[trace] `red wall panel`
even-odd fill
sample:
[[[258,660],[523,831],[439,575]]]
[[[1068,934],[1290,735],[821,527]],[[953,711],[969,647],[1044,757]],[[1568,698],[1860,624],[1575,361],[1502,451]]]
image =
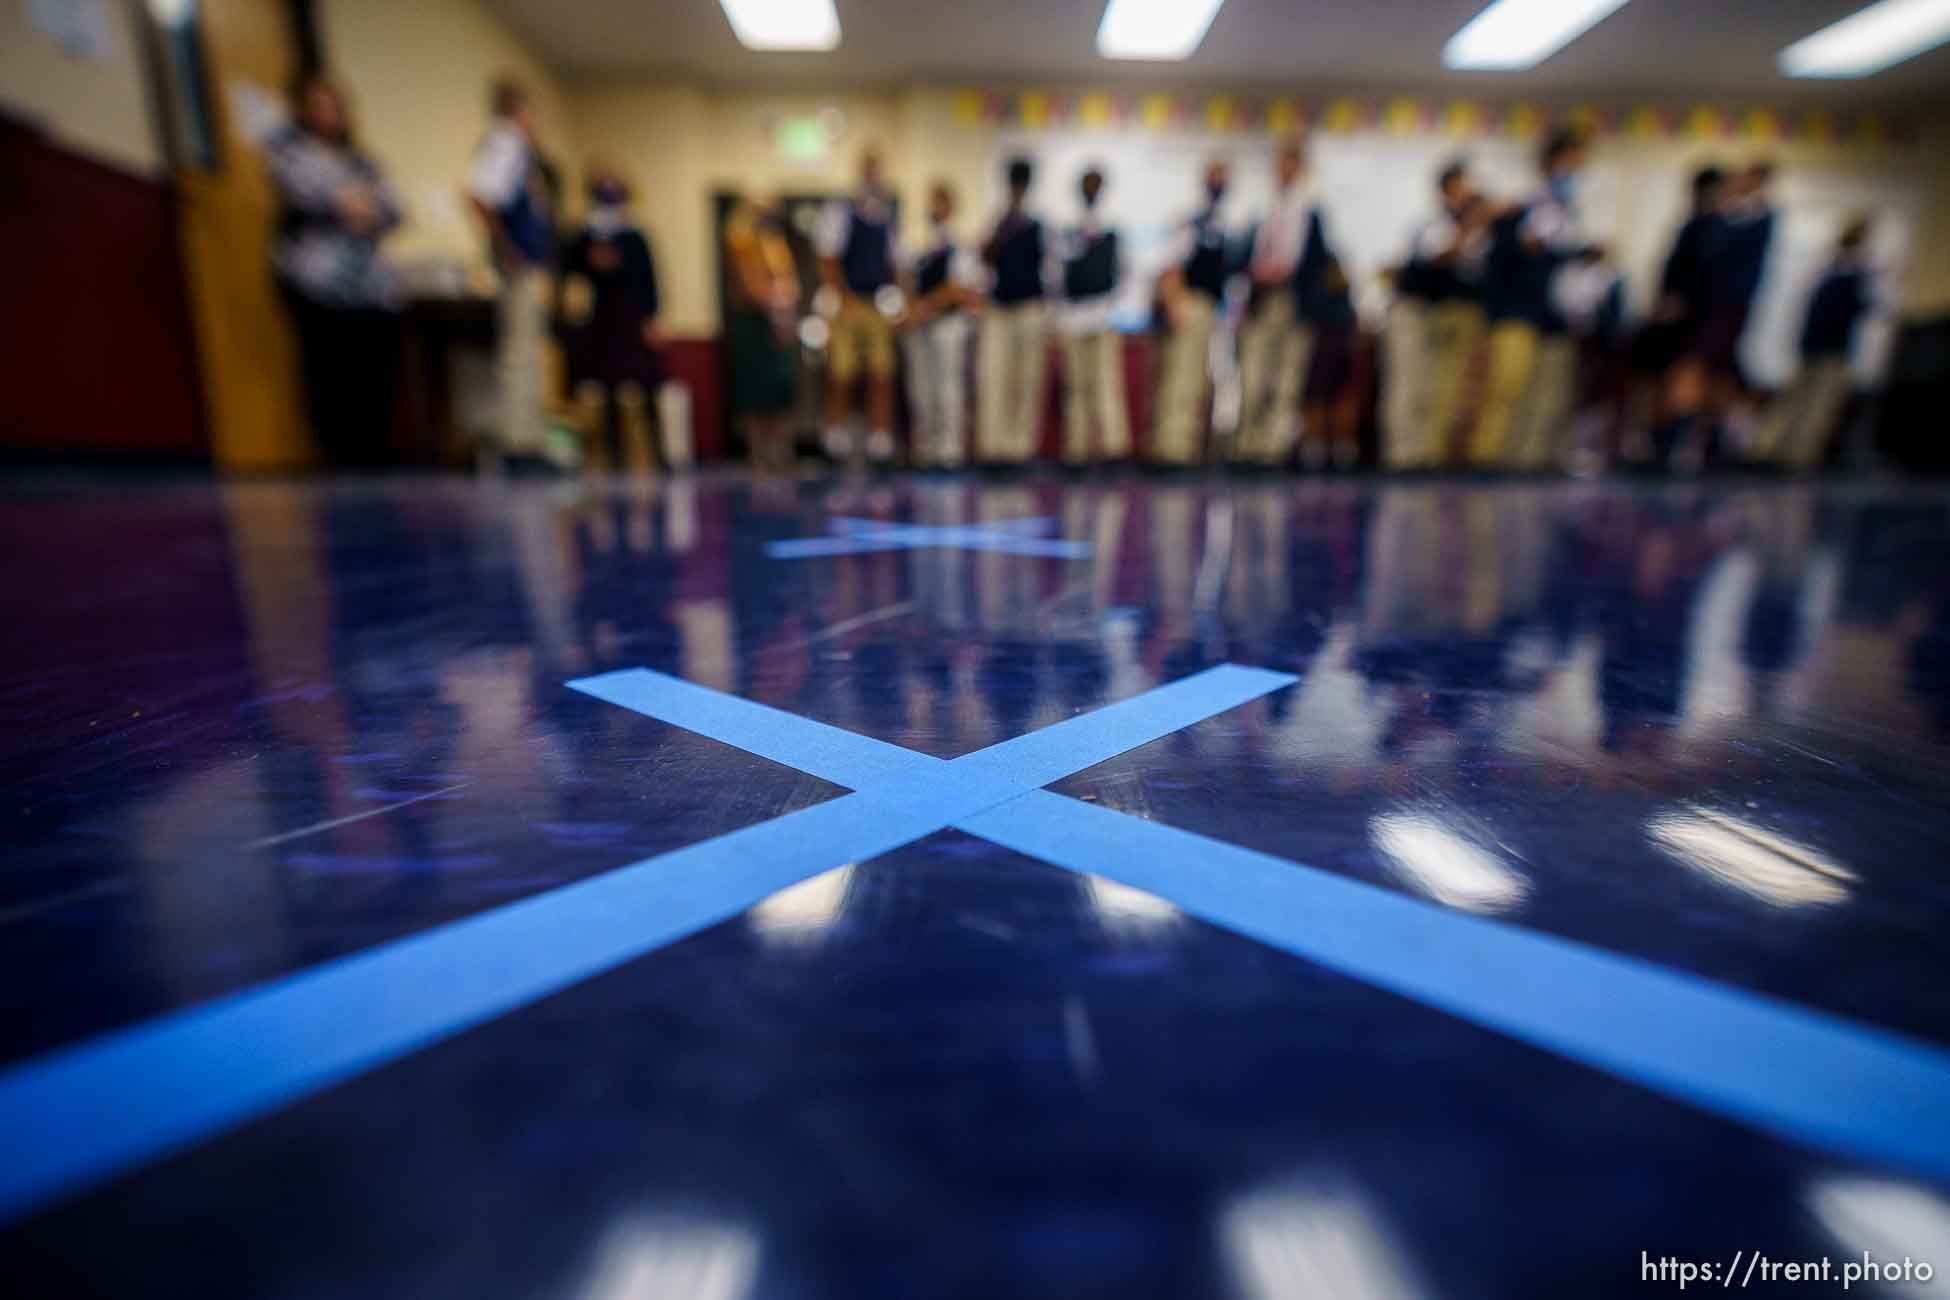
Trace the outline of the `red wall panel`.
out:
[[[0,292],[0,351],[8,396],[0,405],[0,446],[35,451],[204,457],[209,451],[198,393],[194,344],[178,256],[175,216],[168,186],[64,151],[31,127],[0,115],[0,249],[7,250],[6,289]]]

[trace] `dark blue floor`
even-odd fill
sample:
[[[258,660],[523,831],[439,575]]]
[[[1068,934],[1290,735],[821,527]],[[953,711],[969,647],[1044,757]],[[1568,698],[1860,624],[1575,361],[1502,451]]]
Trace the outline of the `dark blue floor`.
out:
[[[938,758],[956,758],[1231,662],[1298,680],[1048,784],[1058,794],[1427,904],[1443,937],[1482,918],[1723,992],[1939,1063],[1950,1059],[1950,489],[1915,485],[937,481],[757,486],[729,474],[640,487],[421,479],[339,484],[22,485],[0,496],[0,764],[8,854],[0,880],[0,1081],[191,1009],[844,795],[841,785],[568,688],[567,681],[640,666]],[[1950,1261],[1946,1154],[1903,1136],[1943,1131],[1950,1091],[1910,1088],[1875,1151],[1564,1048],[1298,956],[1327,916],[1263,917],[1293,944],[1256,942],[1149,893],[949,828],[825,873],[624,963],[189,1144],[29,1202],[0,1233],[0,1294],[25,1296],[755,1298],[1482,1297],[1679,1294],[1676,1281],[1642,1281],[1642,1257]],[[1090,543],[1082,560],[952,546],[782,559],[767,544],[826,535],[839,515],[951,528],[1049,516],[1051,537]],[[1192,848],[1143,863],[1167,892],[1233,868]],[[141,1105],[146,1080],[123,1078],[84,1110],[110,1130]],[[1502,987],[1518,1022],[1549,991],[1517,964]],[[1892,1105],[1873,1080],[1831,1097],[1842,1119]],[[1757,1276],[1747,1295],[1840,1294]],[[495,978],[535,956],[516,945],[482,956]],[[221,1095],[235,1061],[192,1061]],[[0,1133],[34,1140],[34,1116],[11,1114]],[[1674,1057],[1711,1053],[1675,1026]]]

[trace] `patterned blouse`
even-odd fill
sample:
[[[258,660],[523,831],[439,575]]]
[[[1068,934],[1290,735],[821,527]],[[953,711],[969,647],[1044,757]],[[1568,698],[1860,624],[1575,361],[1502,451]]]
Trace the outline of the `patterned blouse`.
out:
[[[395,309],[401,304],[396,272],[379,251],[379,240],[401,222],[400,209],[389,187],[370,158],[291,126],[272,138],[266,146],[269,168],[281,201],[273,257],[279,275],[291,290],[324,306]],[[361,232],[343,221],[335,197],[351,185],[366,187],[379,213],[373,229]]]

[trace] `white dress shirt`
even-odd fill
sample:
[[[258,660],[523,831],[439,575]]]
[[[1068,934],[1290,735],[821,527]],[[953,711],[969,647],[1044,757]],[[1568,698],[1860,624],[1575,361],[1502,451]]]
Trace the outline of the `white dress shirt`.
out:
[[[1299,264],[1314,205],[1312,194],[1304,184],[1295,183],[1276,195],[1271,207],[1255,233],[1248,271],[1255,284],[1276,285],[1292,278]]]

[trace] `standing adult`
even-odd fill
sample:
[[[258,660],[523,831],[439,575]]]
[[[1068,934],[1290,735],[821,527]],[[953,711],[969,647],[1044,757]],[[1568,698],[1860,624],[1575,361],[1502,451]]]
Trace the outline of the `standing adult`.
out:
[[[274,266],[296,329],[307,408],[314,436],[329,464],[365,467],[385,463],[389,449],[398,346],[396,315],[401,299],[395,274],[380,252],[380,241],[400,222],[399,206],[376,165],[356,145],[343,95],[325,72],[311,71],[300,76],[291,88],[291,122],[268,141],[268,163],[280,203],[273,245]]]
[[[1007,165],[1007,204],[983,247],[983,259],[990,271],[989,305],[981,323],[979,358],[977,459],[990,466],[1021,465],[1032,459],[1038,445],[1047,361],[1045,282],[1046,247],[1042,222],[1025,209],[1026,196],[1033,179],[1033,166],[1027,158],[1015,158]]]
[[[1061,247],[1061,301],[1057,312],[1058,332],[1063,340],[1065,404],[1062,462],[1079,468],[1095,460],[1118,462],[1130,455],[1130,432],[1124,392],[1123,337],[1110,321],[1123,272],[1118,232],[1104,223],[1099,213],[1105,175],[1094,166],[1082,174],[1079,184],[1083,215],[1079,223],[1064,234]]]
[[[550,310],[554,248],[554,201],[548,168],[541,154],[533,107],[526,90],[517,83],[505,80],[494,87],[491,100],[492,121],[473,158],[467,192],[489,236],[491,259],[501,279],[497,315],[497,371],[500,388],[500,449],[510,469],[545,468],[548,443],[545,350]]]

